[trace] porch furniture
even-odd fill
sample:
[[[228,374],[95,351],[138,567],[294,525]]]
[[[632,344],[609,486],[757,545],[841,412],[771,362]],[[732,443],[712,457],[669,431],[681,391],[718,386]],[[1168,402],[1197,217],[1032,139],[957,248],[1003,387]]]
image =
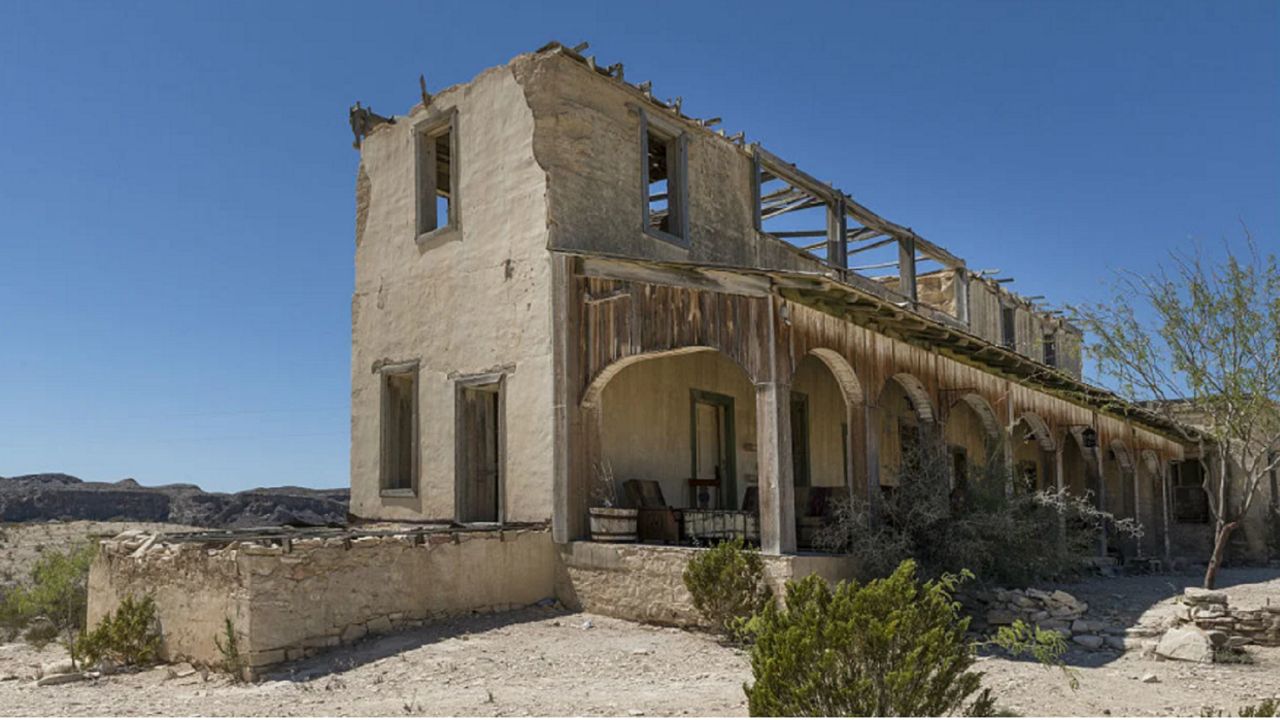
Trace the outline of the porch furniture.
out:
[[[839,500],[847,499],[849,495],[847,487],[796,487],[795,492],[797,527],[797,542],[800,547],[812,548],[818,532],[831,521],[834,513],[834,503]]]
[[[666,502],[660,485],[657,481],[640,479],[630,479],[624,482],[624,490],[630,504],[638,510],[637,531],[640,542],[656,541],[666,543],[678,543],[681,537],[682,511],[671,507]]]

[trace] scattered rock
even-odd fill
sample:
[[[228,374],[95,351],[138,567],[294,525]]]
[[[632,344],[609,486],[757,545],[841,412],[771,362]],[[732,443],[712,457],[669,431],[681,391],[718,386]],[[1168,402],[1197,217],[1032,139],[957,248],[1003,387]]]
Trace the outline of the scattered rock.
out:
[[[1101,648],[1104,643],[1103,637],[1096,635],[1083,634],[1081,635],[1073,635],[1072,641],[1088,649],[1093,650]]]
[[[182,662],[167,668],[167,676],[169,679],[184,678],[193,675],[198,671],[188,662]]]
[[[37,677],[42,678],[47,676],[65,674],[75,672],[76,668],[70,659],[63,659],[44,664],[40,668]]]
[[[1228,604],[1227,593],[1220,591],[1208,590],[1201,588],[1193,587],[1189,587],[1184,590],[1183,601],[1188,604],[1199,605],[1209,604],[1224,605]]]
[[[1158,644],[1155,651],[1159,656],[1169,659],[1203,663],[1213,663],[1213,647],[1211,641],[1203,631],[1193,627],[1179,627],[1168,630]]]
[[[63,684],[80,681],[85,679],[85,674],[78,672],[69,672],[67,673],[61,673],[45,675],[36,681],[36,686],[50,686]]]
[[[1228,634],[1219,630],[1210,630],[1205,633],[1214,648],[1221,648],[1227,645],[1229,638]]]
[[[588,619],[581,624],[581,629],[586,630],[590,629],[594,627],[592,620]]]
[[[1160,679],[1154,674],[1149,673],[1141,676],[1141,682],[1151,684],[1160,683]]]
[[[1106,635],[1104,639],[1106,646],[1116,650],[1123,651],[1127,649],[1125,637],[1113,635]]]

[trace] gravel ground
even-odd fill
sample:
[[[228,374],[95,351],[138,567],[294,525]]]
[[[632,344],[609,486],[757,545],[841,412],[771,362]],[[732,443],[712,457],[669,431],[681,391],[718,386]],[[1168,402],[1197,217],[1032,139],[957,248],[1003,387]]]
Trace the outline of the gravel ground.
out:
[[[532,609],[499,615],[470,617],[407,633],[378,638],[291,665],[255,684],[235,684],[218,675],[171,678],[168,668],[159,668],[55,687],[34,687],[35,668],[62,656],[57,647],[38,651],[24,644],[0,645],[0,678],[18,676],[0,683],[0,715],[236,715],[240,716],[393,715],[697,715],[746,715],[742,684],[751,679],[747,656],[702,634],[636,624],[588,614]],[[1202,665],[1154,660],[1135,650],[1125,653],[1072,650],[1066,658],[1081,685],[1073,691],[1061,670],[995,657],[983,657],[977,664],[1005,710],[1024,715],[1199,715],[1205,705],[1234,712],[1240,707],[1280,693],[1280,648],[1252,648],[1253,665]],[[1089,616],[1147,625],[1172,610],[1172,597],[1197,577],[1147,576],[1096,580],[1061,587],[1091,603]],[[1235,607],[1280,603],[1280,570],[1227,570],[1221,581]]]

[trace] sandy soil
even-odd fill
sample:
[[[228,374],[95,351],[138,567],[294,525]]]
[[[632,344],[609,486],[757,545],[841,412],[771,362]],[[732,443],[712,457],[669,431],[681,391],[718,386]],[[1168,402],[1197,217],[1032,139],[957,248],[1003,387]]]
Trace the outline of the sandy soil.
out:
[[[746,715],[742,684],[750,679],[748,657],[701,634],[549,609],[530,609],[501,615],[466,618],[399,635],[376,638],[304,662],[294,663],[255,684],[236,684],[217,674],[173,678],[165,667],[54,687],[35,687],[35,669],[62,656],[56,647],[38,651],[25,644],[0,645],[0,680],[0,706],[0,715],[623,715]],[[1072,691],[1062,671],[996,657],[982,657],[977,664],[1005,710],[1024,715],[1198,715],[1205,705],[1231,711],[1280,692],[1280,648],[1252,648],[1253,665],[1199,665],[1155,660],[1134,649],[1126,653],[1072,650],[1066,658],[1081,685]],[[1172,599],[1196,577],[1147,576],[1096,580],[1062,587],[1091,603],[1090,616],[1131,626],[1152,623],[1171,611]],[[1222,584],[1236,607],[1280,603],[1280,570],[1225,570]],[[1159,682],[1142,682],[1150,674]]]

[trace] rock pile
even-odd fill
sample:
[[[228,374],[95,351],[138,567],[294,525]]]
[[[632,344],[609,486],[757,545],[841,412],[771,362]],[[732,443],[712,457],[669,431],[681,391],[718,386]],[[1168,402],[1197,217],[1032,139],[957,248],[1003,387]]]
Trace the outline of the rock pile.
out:
[[[972,618],[971,629],[977,632],[990,632],[1001,626],[1011,625],[1020,620],[1029,625],[1058,632],[1078,646],[1091,650],[1124,650],[1126,646],[1124,629],[1085,618],[1089,604],[1062,590],[1048,591],[1032,588],[1014,590],[998,588],[993,590],[957,594],[957,599]]]
[[[1229,653],[1250,644],[1280,646],[1280,605],[1269,605],[1256,610],[1230,609],[1226,592],[1187,588],[1181,598],[1174,618],[1175,626],[1167,631],[1156,648],[1156,654],[1164,658],[1208,663],[1212,662],[1223,652]]]

